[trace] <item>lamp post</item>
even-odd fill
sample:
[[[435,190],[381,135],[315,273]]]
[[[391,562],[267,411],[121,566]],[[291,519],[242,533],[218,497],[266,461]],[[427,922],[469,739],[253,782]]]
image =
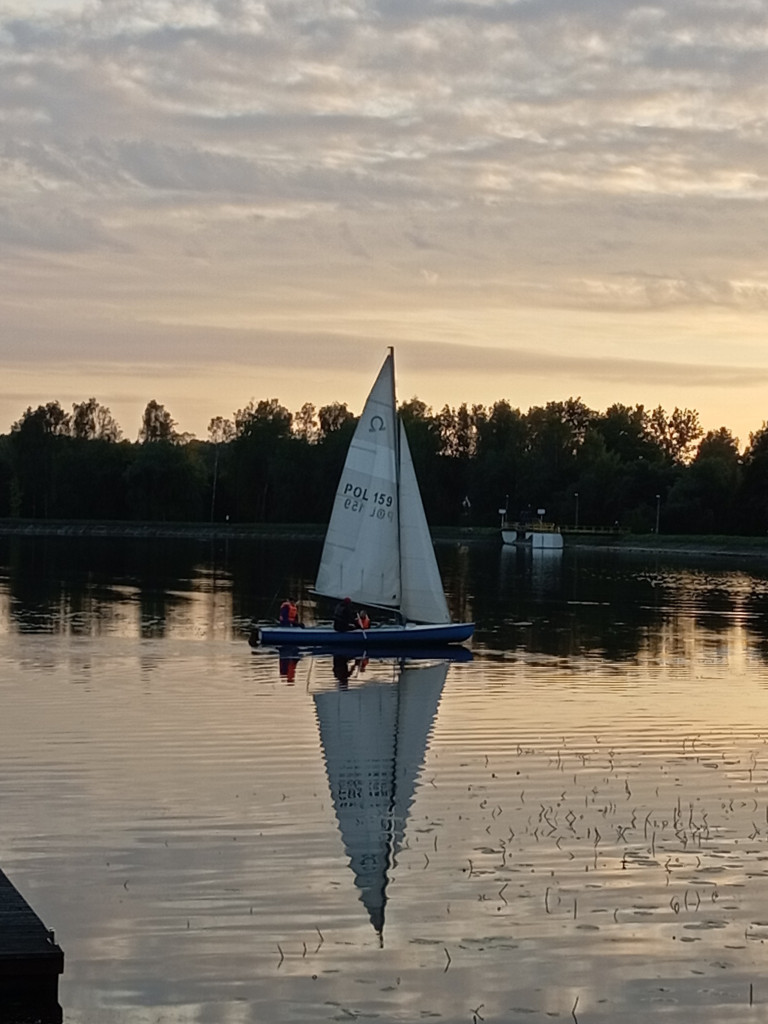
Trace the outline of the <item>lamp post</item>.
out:
[[[660,496],[658,493],[656,496],[656,513],[655,532],[658,536],[659,532],[660,510]]]
[[[574,492],[575,506],[575,528],[578,529],[579,523],[579,492]]]

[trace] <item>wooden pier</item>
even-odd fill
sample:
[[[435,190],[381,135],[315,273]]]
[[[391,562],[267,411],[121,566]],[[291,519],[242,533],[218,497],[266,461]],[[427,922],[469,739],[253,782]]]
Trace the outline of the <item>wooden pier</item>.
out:
[[[45,1024],[54,1024],[63,1018],[58,1002],[58,977],[63,973],[64,958],[63,951],[55,942],[53,932],[46,927],[3,872],[0,870],[0,1024],[12,1021],[38,1021]]]

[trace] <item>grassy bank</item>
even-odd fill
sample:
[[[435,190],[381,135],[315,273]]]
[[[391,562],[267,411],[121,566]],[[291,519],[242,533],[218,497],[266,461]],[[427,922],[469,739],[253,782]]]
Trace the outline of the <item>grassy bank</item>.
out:
[[[217,539],[256,539],[323,538],[325,524],[216,524],[158,522],[7,519],[0,519],[0,536],[56,536],[67,537]],[[735,537],[716,535],[613,534],[609,535],[566,534],[565,547],[597,548],[620,551],[658,552],[768,557],[768,537]],[[481,542],[500,544],[499,527],[457,527],[436,527],[432,532],[436,542],[453,543]]]

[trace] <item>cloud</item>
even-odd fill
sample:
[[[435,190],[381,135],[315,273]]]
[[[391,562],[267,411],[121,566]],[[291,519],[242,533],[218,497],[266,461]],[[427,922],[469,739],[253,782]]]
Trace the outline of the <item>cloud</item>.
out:
[[[116,0],[95,4],[51,0],[16,8],[0,25],[0,255],[6,288],[0,299],[6,365],[25,363],[31,353],[73,352],[83,365],[123,368],[127,356],[156,367],[187,359],[216,360],[202,339],[215,337],[223,366],[257,359],[272,372],[271,337],[291,347],[295,374],[311,385],[320,351],[343,358],[352,336],[382,346],[394,341],[426,371],[435,344],[442,345],[434,376],[506,373],[511,362],[529,379],[566,365],[574,384],[635,378],[669,388],[676,382],[755,391],[766,364],[742,352],[731,371],[710,322],[714,313],[727,320],[730,353],[765,311],[768,172],[765,4],[760,0],[664,0],[651,6],[632,0],[267,0],[259,4],[236,0]],[[615,356],[619,341],[637,346],[648,317],[644,358],[629,362]]]

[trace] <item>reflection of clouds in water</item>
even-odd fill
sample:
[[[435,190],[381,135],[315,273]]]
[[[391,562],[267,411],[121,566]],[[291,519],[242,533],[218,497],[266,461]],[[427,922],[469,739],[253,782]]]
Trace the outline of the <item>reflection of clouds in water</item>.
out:
[[[4,589],[4,580],[0,584],[0,636],[12,631],[12,613],[11,615],[12,600],[10,596]]]
[[[108,1005],[113,1024],[170,1015],[231,1021],[245,1004],[252,1019],[276,1021],[358,1015],[390,1020],[436,1015],[447,1024],[462,1024],[480,1003],[486,1020],[572,1016],[604,1023],[664,1014],[673,1023],[719,1024],[747,1001],[768,918],[764,876],[768,701],[765,666],[747,657],[735,672],[733,658],[753,643],[745,623],[697,613],[685,596],[686,570],[653,567],[663,599],[634,634],[640,655],[621,662],[592,646],[550,656],[519,631],[513,657],[491,657],[480,634],[472,661],[448,667],[435,720],[421,727],[398,821],[409,820],[387,890],[387,941],[380,951],[355,889],[332,801],[315,710],[315,690],[342,702],[330,657],[303,657],[292,688],[281,680],[278,654],[237,643],[188,643],[196,583],[168,583],[175,615],[165,636],[149,640],[91,629],[87,618],[101,615],[98,602],[83,605],[80,636],[4,633],[0,734],[5,869],[21,883],[63,946],[67,960],[61,988],[66,1018],[81,1019],[93,1005]],[[571,567],[565,555],[561,580],[563,609],[582,625],[598,621],[593,642],[616,627],[617,612],[646,600],[650,587],[614,561]],[[749,572],[695,574],[702,597],[715,591],[729,608],[749,583]],[[505,592],[533,605],[531,575],[514,577]],[[392,666],[372,659],[364,678],[391,687]],[[135,588],[109,591],[118,608],[139,609]],[[355,758],[342,735],[336,749],[342,768]],[[486,561],[471,547],[467,563],[500,565],[495,549]],[[426,700],[425,678],[413,677],[413,697]],[[357,731],[361,760],[376,752]]]

